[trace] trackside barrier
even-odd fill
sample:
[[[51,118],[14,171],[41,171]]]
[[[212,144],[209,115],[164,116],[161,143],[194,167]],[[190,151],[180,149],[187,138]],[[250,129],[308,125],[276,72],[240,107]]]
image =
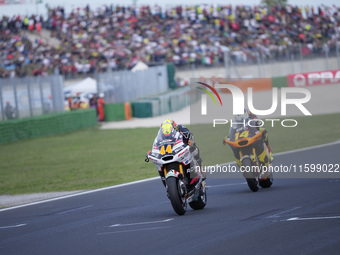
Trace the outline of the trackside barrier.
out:
[[[244,92],[246,92],[248,88],[253,88],[253,91],[257,91],[268,90],[272,89],[272,79],[270,78],[266,78],[246,79],[237,79],[239,80],[232,79],[228,79],[217,77],[212,77],[208,82],[206,78],[201,76],[200,79],[199,77],[200,82],[206,83],[207,82],[211,85],[213,86],[218,83],[223,84],[231,84],[238,87],[239,88]],[[229,93],[231,92],[227,89],[221,89],[222,94],[223,93]]]
[[[104,107],[105,117],[105,121],[116,121],[125,120],[125,114],[124,103],[117,103],[115,104],[105,104]]]
[[[132,102],[131,105],[132,109],[133,117],[142,118],[152,117],[153,115],[152,102],[150,101],[140,101],[136,102]],[[155,112],[154,113],[155,115]]]
[[[287,77],[285,76],[281,76],[279,77],[273,77],[272,80],[272,87],[282,88],[283,87],[287,87]]]
[[[314,71],[316,72],[302,73],[288,74],[287,76],[273,77],[272,80],[272,86],[280,88],[285,87],[301,87],[318,86],[340,84],[338,83],[338,79],[340,76],[340,69],[336,69],[336,70]]]
[[[105,119],[105,121],[118,121],[127,120],[131,119],[131,107],[130,103],[126,102],[125,103],[107,104],[104,105]]]
[[[128,120],[132,119],[132,115],[131,104],[129,102],[125,102],[124,104],[125,118],[127,120]]]
[[[173,63],[169,63],[167,64],[167,68],[168,80],[169,88],[174,89],[176,88],[175,73],[175,65]]]
[[[190,88],[189,87],[180,88],[165,94],[162,94],[157,96],[144,98],[130,103],[130,116],[138,118],[142,118],[153,117],[166,114],[172,112],[179,111],[190,104]],[[233,84],[245,91],[250,87],[255,91],[269,90],[273,87],[287,87],[287,76],[282,76],[280,77],[237,80],[227,80],[223,78],[214,78],[215,82],[217,82]],[[127,119],[126,108],[124,110],[124,103],[121,104],[107,105],[105,107],[105,121],[114,121]],[[207,81],[204,77],[200,77],[200,81],[205,82]],[[230,92],[227,90],[221,90],[226,93]]]
[[[291,74],[287,75],[287,86],[290,87],[304,87],[315,86],[334,85],[338,85],[339,83],[340,73],[340,69],[335,69],[337,70],[315,71],[316,72],[301,73]]]
[[[189,86],[177,89],[166,94],[164,94],[154,97],[145,98],[135,101],[131,103],[132,115],[133,117],[142,118],[153,117],[166,114],[172,112],[178,111],[182,109],[190,104],[190,87]]]
[[[287,76],[278,76],[280,77],[265,78],[247,79],[233,80],[229,80],[224,78],[214,77],[211,78],[209,83],[211,84],[211,82],[216,83],[228,84],[232,84],[238,87],[243,91],[245,92],[249,87],[253,88],[253,91],[257,91],[270,90],[274,87],[280,88],[289,86],[288,85],[287,78]],[[203,82],[207,82],[207,79],[204,77],[200,77],[200,81]],[[226,89],[222,89],[222,92],[227,93],[230,91]]]
[[[62,134],[82,129],[96,126],[97,122],[95,109],[86,109],[84,110],[78,110],[67,112],[51,114],[20,119],[11,120],[4,122],[0,122],[0,144],[4,144],[17,141],[31,138],[44,137],[44,136]]]

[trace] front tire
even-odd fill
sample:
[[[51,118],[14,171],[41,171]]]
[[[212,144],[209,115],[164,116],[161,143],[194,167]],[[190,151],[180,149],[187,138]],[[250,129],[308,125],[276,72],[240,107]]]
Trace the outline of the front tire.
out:
[[[247,181],[248,187],[249,187],[251,191],[256,192],[257,192],[259,188],[258,185],[258,181],[254,178],[247,178],[249,176],[249,174],[250,173],[247,173],[245,174],[248,175],[246,178]],[[251,163],[251,159],[249,158],[244,158],[242,162],[242,167],[243,165],[245,169],[251,169],[252,164]]]
[[[174,177],[170,177],[166,180],[169,198],[171,202],[173,208],[175,212],[179,215],[184,215],[186,212],[187,207],[187,203],[185,197],[180,195],[181,189],[181,188],[178,181],[179,180]]]
[[[254,178],[249,178],[245,179],[247,180],[248,187],[249,187],[251,191],[256,192],[257,192],[259,188],[258,187],[258,183],[256,179]]]

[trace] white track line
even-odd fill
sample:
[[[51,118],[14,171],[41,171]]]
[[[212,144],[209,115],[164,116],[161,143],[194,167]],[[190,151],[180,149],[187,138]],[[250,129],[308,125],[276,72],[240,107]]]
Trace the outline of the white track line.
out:
[[[63,211],[59,213],[58,214],[58,215],[63,214],[67,214],[68,213],[77,211],[89,208],[93,206],[94,205],[90,205],[82,207],[81,207],[65,211]]]
[[[55,201],[67,198],[84,195],[106,190],[127,186],[154,180],[159,179],[159,177],[153,177],[146,179],[117,185],[113,186],[111,186],[99,189],[91,190],[74,194],[59,197],[45,200],[31,203],[2,209],[0,209],[0,212],[25,207],[27,206],[40,204],[48,202]],[[321,148],[338,144],[340,144],[340,140],[335,142],[319,145],[288,151],[274,154],[274,156],[283,155],[298,152],[314,149],[319,148]],[[228,162],[230,163],[224,163],[226,164],[230,164],[235,162]],[[223,165],[225,164],[220,164]]]
[[[315,149],[322,148],[334,145],[340,144],[340,140],[338,141],[325,144],[312,146],[304,148],[292,150],[284,152],[281,152],[273,154],[273,156],[276,156],[288,154],[299,152]]]
[[[14,228],[21,227],[26,225],[28,224],[17,224],[19,225],[5,226],[0,227],[0,229],[5,229]]]
[[[144,231],[148,231],[152,230],[151,231],[160,229],[171,228],[171,226],[164,226],[162,227],[145,228],[139,229],[126,230],[111,232],[107,232],[99,233],[96,235],[101,235],[116,234],[127,233],[131,232]]]
[[[128,226],[143,225],[150,224],[163,223],[168,222],[173,220],[175,219],[172,218],[168,219],[155,221],[145,222],[130,223],[126,224],[115,224],[108,227],[117,227]]]
[[[281,212],[265,217],[270,219],[273,218],[279,218],[280,216],[281,215],[285,213],[293,211],[302,208],[300,207],[296,207],[292,208]]]
[[[1,209],[0,208],[0,212],[15,209],[25,207],[27,206],[40,204],[53,201],[61,200],[67,198],[79,196],[93,193],[97,192],[102,191],[113,189],[136,184],[150,181],[155,180],[160,178],[158,177],[153,177],[151,178],[145,179],[127,183],[116,185],[98,189],[86,191],[64,196],[54,198],[40,201],[35,202],[22,205]]]
[[[325,217],[315,217],[305,218],[295,217],[284,220],[286,221],[299,221],[314,220],[318,220],[333,219],[340,219],[340,216],[329,216]]]
[[[218,185],[208,186],[205,187],[209,188],[214,188],[223,187],[230,186],[243,185],[248,183],[246,182],[241,182],[243,183],[239,183],[225,184]]]

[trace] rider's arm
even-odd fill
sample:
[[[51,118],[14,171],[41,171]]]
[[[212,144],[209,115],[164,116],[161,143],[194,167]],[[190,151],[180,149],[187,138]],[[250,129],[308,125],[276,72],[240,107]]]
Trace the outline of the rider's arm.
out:
[[[192,136],[189,130],[189,129],[182,125],[177,125],[178,132],[180,132],[183,136],[183,142],[186,144],[188,144],[190,139],[191,139]]]

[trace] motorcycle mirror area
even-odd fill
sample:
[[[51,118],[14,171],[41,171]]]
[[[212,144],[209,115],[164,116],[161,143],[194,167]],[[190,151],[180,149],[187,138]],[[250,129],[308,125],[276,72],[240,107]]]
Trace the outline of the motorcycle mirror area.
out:
[[[148,156],[150,155],[151,151],[150,149],[146,154],[145,156],[146,158],[145,157],[145,162],[149,162],[150,161]]]

